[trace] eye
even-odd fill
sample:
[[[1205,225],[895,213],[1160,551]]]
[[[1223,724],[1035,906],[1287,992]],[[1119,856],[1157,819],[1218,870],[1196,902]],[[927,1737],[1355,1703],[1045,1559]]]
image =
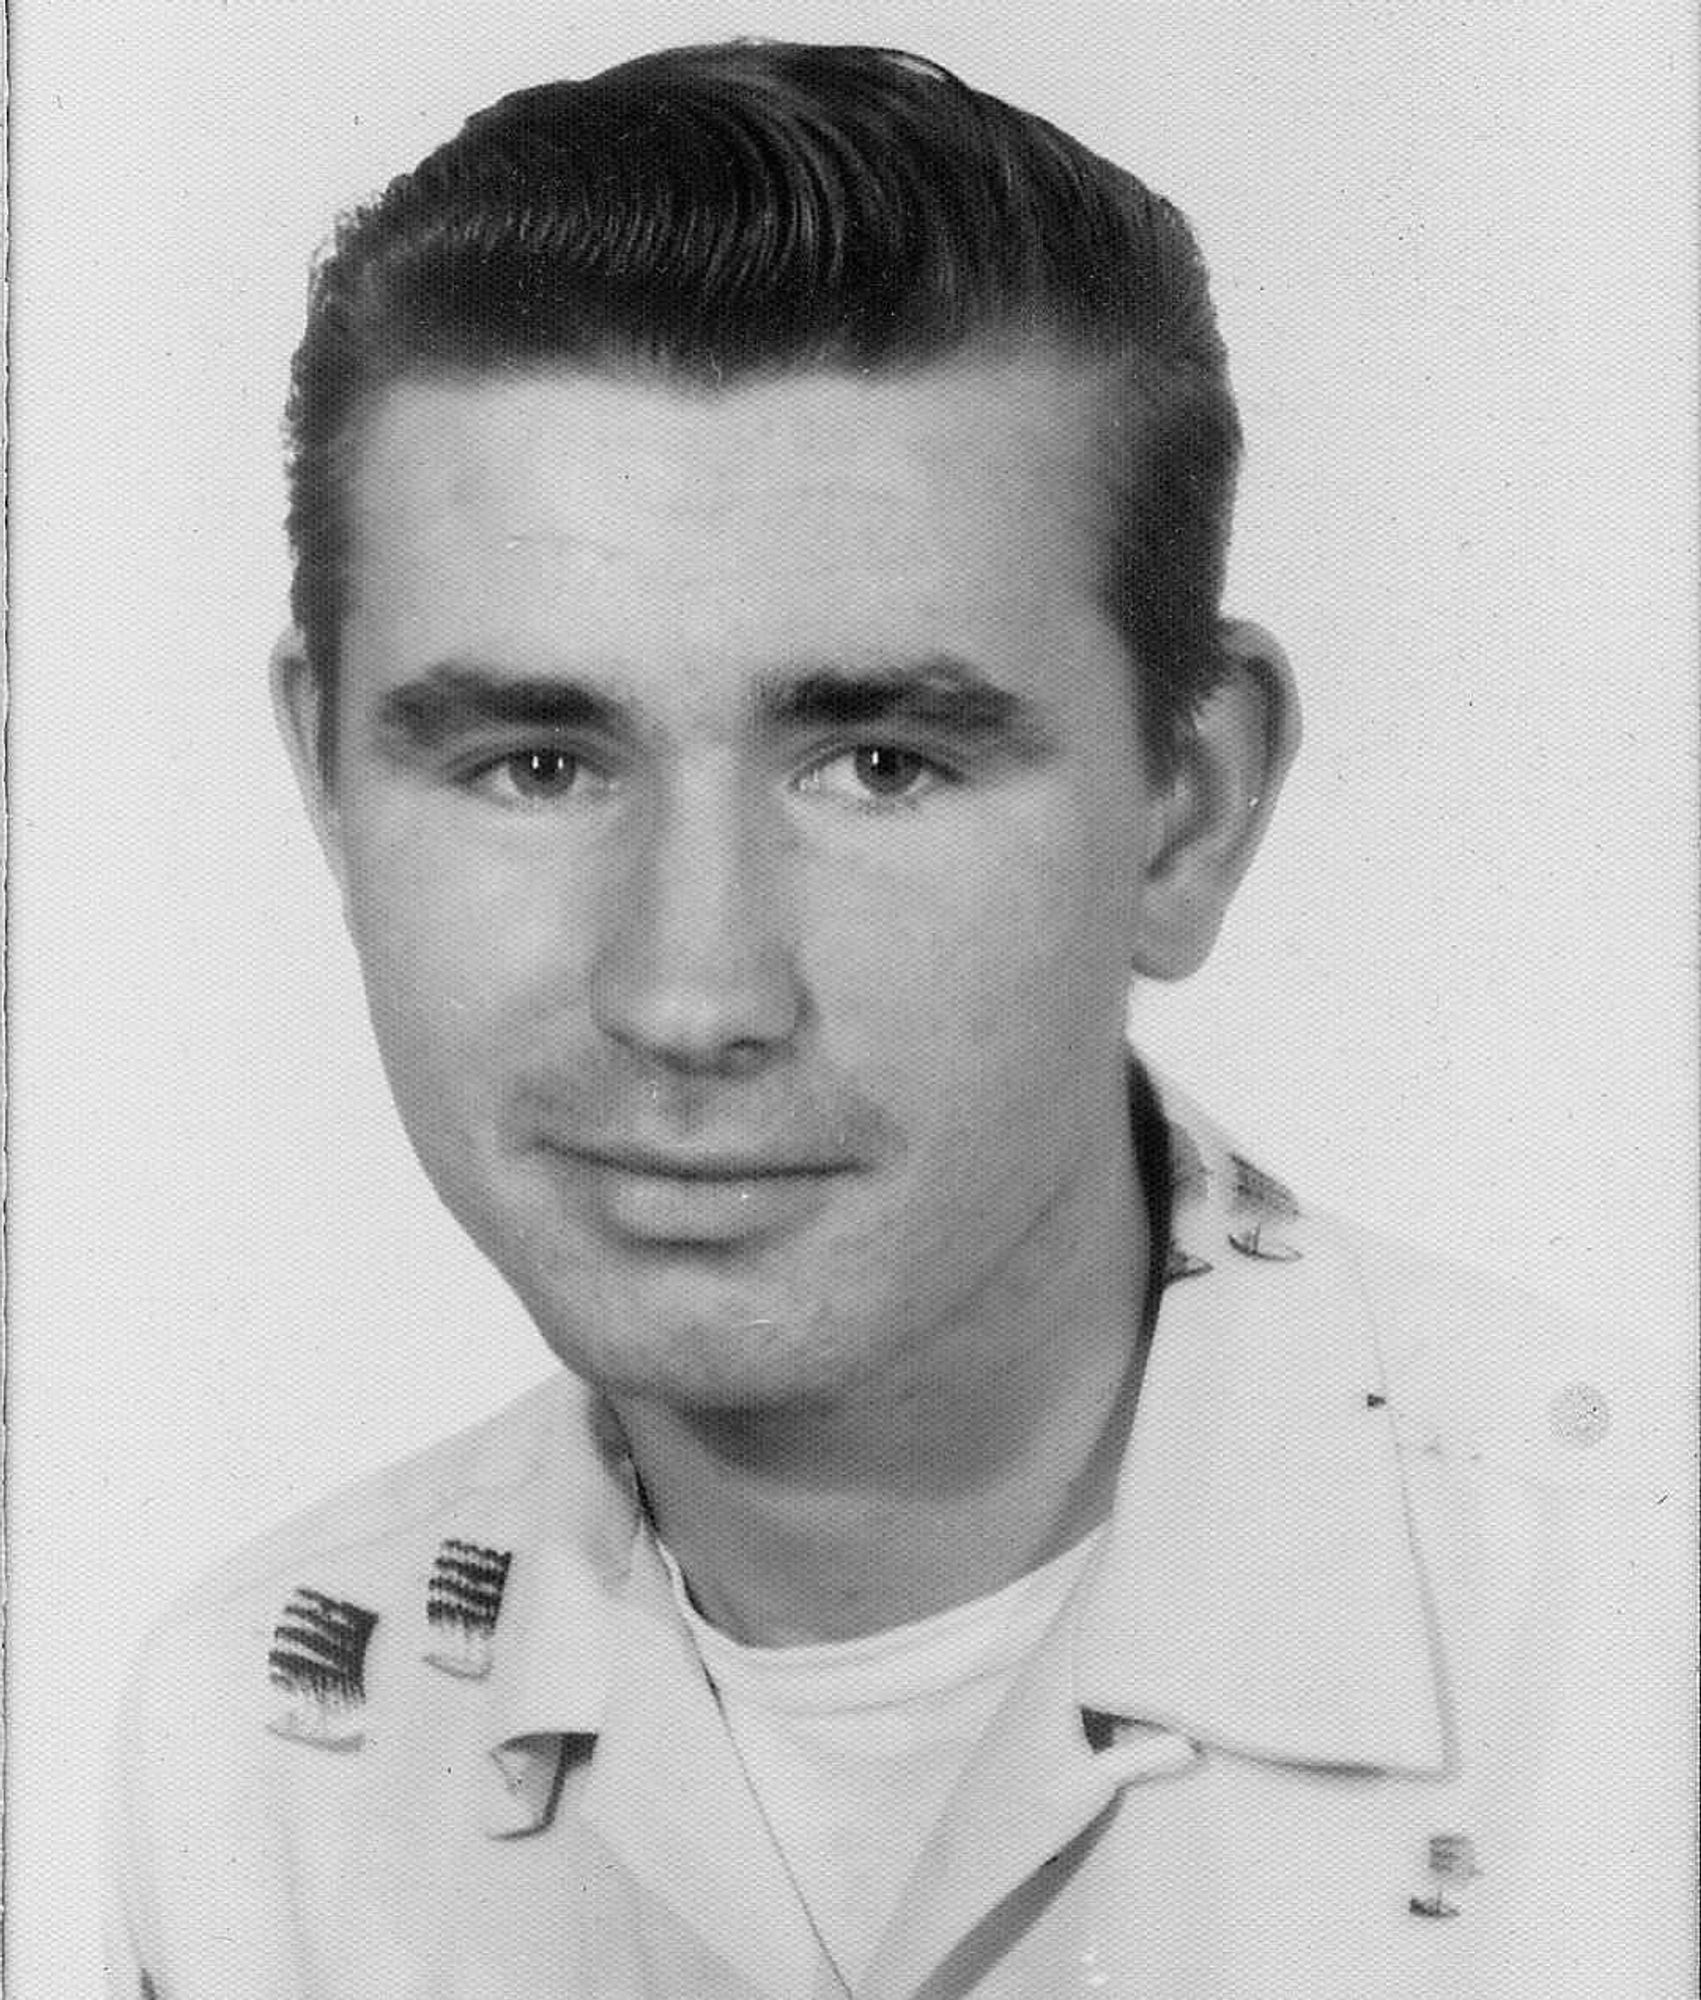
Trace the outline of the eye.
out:
[[[557,801],[574,792],[584,790],[590,774],[580,758],[569,751],[551,745],[538,745],[483,762],[468,775],[472,789],[500,803],[512,805],[542,805]]]
[[[920,753],[894,745],[871,743],[830,756],[809,769],[800,781],[799,790],[834,797],[868,809],[912,803],[951,778],[942,766]]]

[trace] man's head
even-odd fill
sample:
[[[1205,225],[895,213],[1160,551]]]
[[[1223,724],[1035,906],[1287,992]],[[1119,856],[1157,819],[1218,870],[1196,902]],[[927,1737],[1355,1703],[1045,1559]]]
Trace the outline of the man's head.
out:
[[[1093,418],[1082,440],[1100,496],[1099,585],[1135,668],[1146,750],[1161,766],[1222,669],[1217,618],[1240,434],[1203,266],[1185,221],[1167,202],[1044,121],[980,94],[919,59],[882,50],[742,43],[650,55],[585,81],[553,84],[506,97],[345,223],[316,276],[290,404],[295,616],[315,671],[334,685],[353,562],[346,485],[366,421],[394,383],[561,370],[708,393],[795,374],[895,379],[954,361],[1044,354],[1076,371]]]
[[[906,59],[861,52],[730,49],[653,58],[600,81],[508,99],[350,226],[318,281],[294,398],[298,629],[277,656],[278,706],[304,790],[343,890],[381,1047],[410,1137],[448,1206],[513,1285],[563,1359],[615,1395],[694,1408],[818,1406],[862,1392],[949,1412],[964,1385],[986,1385],[1006,1421],[1039,1424],[1073,1349],[1122,1356],[1142,1252],[1126,1111],[1122,1026],[1129,970],[1180,977],[1201,959],[1266,821],[1294,735],[1280,656],[1215,613],[1236,431],[1200,270],[1175,213],[1059,136]]]

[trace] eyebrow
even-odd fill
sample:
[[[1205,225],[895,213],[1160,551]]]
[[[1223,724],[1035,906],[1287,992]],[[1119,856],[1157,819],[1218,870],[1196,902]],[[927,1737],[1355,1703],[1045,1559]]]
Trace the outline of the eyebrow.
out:
[[[1037,744],[1050,740],[1042,713],[1034,701],[994,682],[967,663],[951,655],[936,655],[913,663],[854,670],[816,669],[760,676],[756,684],[755,707],[759,721],[780,728],[851,728],[895,724],[933,730],[967,740],[1003,739],[1013,745]]]
[[[903,664],[769,671],[756,677],[750,701],[751,718],[761,732],[894,725],[935,731],[968,741],[1001,742],[1014,750],[1040,751],[1052,742],[1052,733],[1038,703],[992,681],[956,655],[938,654]],[[640,710],[622,695],[590,679],[511,673],[475,661],[447,660],[383,693],[373,723],[380,743],[417,752],[434,750],[481,729],[518,729],[546,736],[569,733],[639,734]]]
[[[618,728],[630,718],[629,705],[587,682],[539,675],[511,675],[470,663],[451,661],[436,664],[414,679],[387,689],[376,706],[373,729],[381,742],[421,750],[434,749],[481,728],[516,727],[546,735],[578,730]]]

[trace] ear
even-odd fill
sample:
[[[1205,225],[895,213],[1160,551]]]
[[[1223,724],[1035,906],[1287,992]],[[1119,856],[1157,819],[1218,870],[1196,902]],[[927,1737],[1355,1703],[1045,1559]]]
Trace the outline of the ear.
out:
[[[346,884],[341,819],[327,749],[324,686],[309,661],[301,634],[293,627],[285,631],[273,649],[270,662],[270,684],[275,717],[316,836],[340,888]]]
[[[1169,981],[1189,976],[1207,959],[1233,894],[1259,846],[1301,737],[1300,707],[1291,669],[1278,643],[1260,627],[1243,621],[1225,621],[1220,635],[1229,670],[1202,709],[1170,779],[1154,796],[1153,835],[1145,872],[1134,968],[1138,975]]]

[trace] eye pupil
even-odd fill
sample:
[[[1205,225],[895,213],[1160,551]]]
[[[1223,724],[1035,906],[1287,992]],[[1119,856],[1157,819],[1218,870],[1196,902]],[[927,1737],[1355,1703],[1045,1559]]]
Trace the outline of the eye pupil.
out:
[[[855,754],[855,768],[858,781],[867,789],[875,793],[890,794],[901,791],[912,782],[915,776],[916,759],[909,753],[890,746],[873,745],[861,748]]]
[[[539,749],[524,753],[512,760],[511,768],[516,785],[519,789],[533,793],[557,789],[574,775],[575,761],[569,753],[557,750]]]

